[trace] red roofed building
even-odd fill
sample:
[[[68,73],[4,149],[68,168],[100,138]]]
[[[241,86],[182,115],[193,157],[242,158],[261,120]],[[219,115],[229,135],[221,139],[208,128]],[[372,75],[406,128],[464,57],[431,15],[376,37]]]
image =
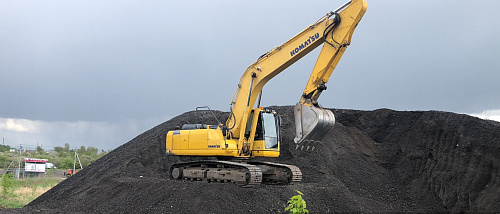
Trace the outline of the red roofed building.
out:
[[[28,158],[24,158],[25,164],[25,172],[46,173],[46,164],[48,161],[48,159],[44,159]]]

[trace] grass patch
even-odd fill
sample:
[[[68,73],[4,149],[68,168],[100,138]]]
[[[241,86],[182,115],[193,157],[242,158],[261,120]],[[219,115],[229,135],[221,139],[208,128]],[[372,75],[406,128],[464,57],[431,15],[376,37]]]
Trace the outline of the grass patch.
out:
[[[36,177],[32,178],[26,178],[13,181],[13,185],[12,190],[8,193],[0,196],[0,205],[5,208],[21,208],[35,199],[39,196],[47,191],[62,181],[65,178],[43,177]]]

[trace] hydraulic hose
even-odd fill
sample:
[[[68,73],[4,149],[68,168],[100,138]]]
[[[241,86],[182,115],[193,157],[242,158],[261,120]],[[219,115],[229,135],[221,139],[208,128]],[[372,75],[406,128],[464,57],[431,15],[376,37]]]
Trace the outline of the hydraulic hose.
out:
[[[335,16],[332,23],[328,26],[325,28],[323,36],[324,41],[336,49],[338,48],[334,45],[335,44],[330,43],[327,39],[328,34],[332,33],[331,35],[333,42],[335,42],[340,48],[340,43],[336,42],[333,36],[333,31],[337,28],[341,21],[341,19],[338,13],[335,12],[334,14]]]

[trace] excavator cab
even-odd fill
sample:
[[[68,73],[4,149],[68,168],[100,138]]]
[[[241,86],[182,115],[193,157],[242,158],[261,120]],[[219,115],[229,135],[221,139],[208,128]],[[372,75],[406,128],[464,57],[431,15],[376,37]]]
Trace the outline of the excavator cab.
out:
[[[256,108],[251,111],[248,118],[247,123],[245,127],[244,138],[246,142],[249,142],[250,150],[244,148],[244,152],[248,152],[252,151],[254,156],[267,156],[272,153],[276,153],[270,156],[278,156],[279,148],[279,128],[280,120],[275,111],[267,110],[260,108]]]

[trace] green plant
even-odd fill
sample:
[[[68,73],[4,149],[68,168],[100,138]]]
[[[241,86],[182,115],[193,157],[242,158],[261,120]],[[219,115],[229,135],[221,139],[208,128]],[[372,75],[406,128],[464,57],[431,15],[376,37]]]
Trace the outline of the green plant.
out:
[[[3,195],[7,195],[9,193],[13,186],[13,178],[12,173],[4,173],[2,176],[2,180],[0,181],[0,185],[2,188],[2,193]]]
[[[287,202],[288,206],[288,207],[285,208],[285,211],[288,211],[293,214],[298,214],[309,213],[309,212],[306,208],[306,203],[304,199],[303,201],[302,195],[304,194],[299,191],[296,191],[300,194],[298,195],[292,196],[291,199]]]

